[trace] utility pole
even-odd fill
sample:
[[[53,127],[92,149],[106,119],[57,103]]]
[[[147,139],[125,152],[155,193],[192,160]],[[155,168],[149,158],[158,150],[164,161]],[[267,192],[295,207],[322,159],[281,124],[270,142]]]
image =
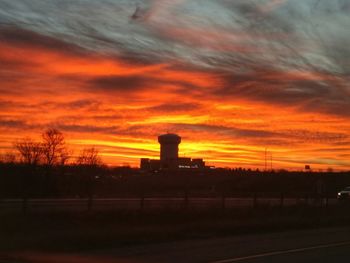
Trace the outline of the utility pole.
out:
[[[272,153],[271,151],[270,156],[271,160],[270,158],[270,163],[271,173],[273,169],[273,163],[272,159],[273,161]]]
[[[265,148],[265,173],[267,170],[267,148]]]

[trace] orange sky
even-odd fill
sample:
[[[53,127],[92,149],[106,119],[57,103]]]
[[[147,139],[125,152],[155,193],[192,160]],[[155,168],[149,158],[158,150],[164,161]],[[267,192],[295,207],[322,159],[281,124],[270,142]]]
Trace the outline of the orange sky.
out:
[[[157,136],[168,131],[181,135],[180,155],[195,158],[204,158],[208,164],[224,167],[264,168],[265,148],[269,159],[272,154],[273,167],[302,170],[307,163],[314,169],[350,170],[350,102],[346,98],[349,94],[349,88],[343,78],[326,71],[320,71],[313,68],[304,69],[288,67],[267,67],[263,64],[251,65],[239,73],[214,67],[209,67],[176,58],[158,59],[139,57],[132,54],[96,52],[54,37],[24,29],[4,26],[0,28],[0,153],[11,152],[13,140],[27,136],[40,139],[40,134],[47,128],[54,127],[63,132],[69,146],[77,155],[83,147],[95,146],[99,149],[104,161],[111,165],[125,165],[138,166],[140,157],[158,158],[159,152]],[[257,52],[256,46],[244,45],[247,35],[238,36],[243,42],[230,42],[231,36],[227,33],[208,28],[207,39],[195,38],[202,33],[196,28],[182,28],[165,33],[167,38],[181,38],[209,52],[218,49],[222,52],[233,52],[244,53]],[[263,12],[278,8],[284,1],[272,1]],[[218,45],[210,40],[219,37],[226,45]],[[276,38],[284,36],[280,33]],[[163,29],[158,30],[164,35]]]

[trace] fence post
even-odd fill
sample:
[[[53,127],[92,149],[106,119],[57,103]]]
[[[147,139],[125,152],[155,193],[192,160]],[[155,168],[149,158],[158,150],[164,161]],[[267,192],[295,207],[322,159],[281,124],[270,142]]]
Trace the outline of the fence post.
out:
[[[284,204],[284,193],[281,193],[280,198],[280,207],[283,208]]]
[[[305,201],[306,205],[309,205],[309,198],[307,193],[305,196]]]
[[[188,190],[186,187],[185,192],[184,201],[185,209],[187,210],[189,206],[189,199],[188,194]]]
[[[226,200],[225,193],[222,193],[221,204],[222,211],[224,212],[226,208]]]
[[[23,197],[22,202],[22,211],[23,215],[26,215],[27,214],[28,206],[28,199],[27,197]]]
[[[257,206],[257,197],[258,199],[257,194],[255,191],[253,198],[253,207],[256,208]]]
[[[92,195],[89,195],[87,202],[88,209],[89,213],[92,209],[93,203],[93,199]]]
[[[141,195],[140,204],[140,211],[143,212],[144,208],[144,203],[145,199],[144,194]]]

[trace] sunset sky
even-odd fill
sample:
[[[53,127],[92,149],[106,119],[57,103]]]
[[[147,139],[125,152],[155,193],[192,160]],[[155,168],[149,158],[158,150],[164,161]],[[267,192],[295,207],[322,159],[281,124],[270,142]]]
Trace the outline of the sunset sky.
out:
[[[138,166],[140,157],[158,158],[159,152],[158,135],[166,132],[177,133],[182,137],[180,156],[204,158],[207,163],[221,167],[264,168],[265,148],[273,161],[273,167],[300,170],[307,164],[316,169],[350,170],[350,0],[98,0],[0,0],[0,154],[11,151],[14,140],[27,136],[37,139],[46,128],[55,127],[64,133],[67,142],[77,155],[83,147],[96,146],[107,164]]]

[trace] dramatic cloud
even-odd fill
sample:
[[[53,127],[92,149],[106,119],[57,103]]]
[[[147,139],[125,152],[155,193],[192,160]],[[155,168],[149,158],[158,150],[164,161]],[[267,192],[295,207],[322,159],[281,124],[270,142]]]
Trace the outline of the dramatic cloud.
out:
[[[0,150],[9,151],[15,138],[26,136],[39,136],[41,131],[48,127],[57,127],[63,131],[72,147],[77,150],[85,145],[95,145],[100,148],[106,161],[111,164],[129,163],[137,166],[139,157],[155,157],[159,154],[156,136],[167,131],[176,132],[182,136],[181,155],[203,157],[212,164],[223,166],[263,167],[265,147],[273,157],[275,167],[301,169],[306,162],[318,168],[350,169],[349,152],[350,142],[350,34],[349,0],[187,0],[104,0],[98,1],[0,0]]]

